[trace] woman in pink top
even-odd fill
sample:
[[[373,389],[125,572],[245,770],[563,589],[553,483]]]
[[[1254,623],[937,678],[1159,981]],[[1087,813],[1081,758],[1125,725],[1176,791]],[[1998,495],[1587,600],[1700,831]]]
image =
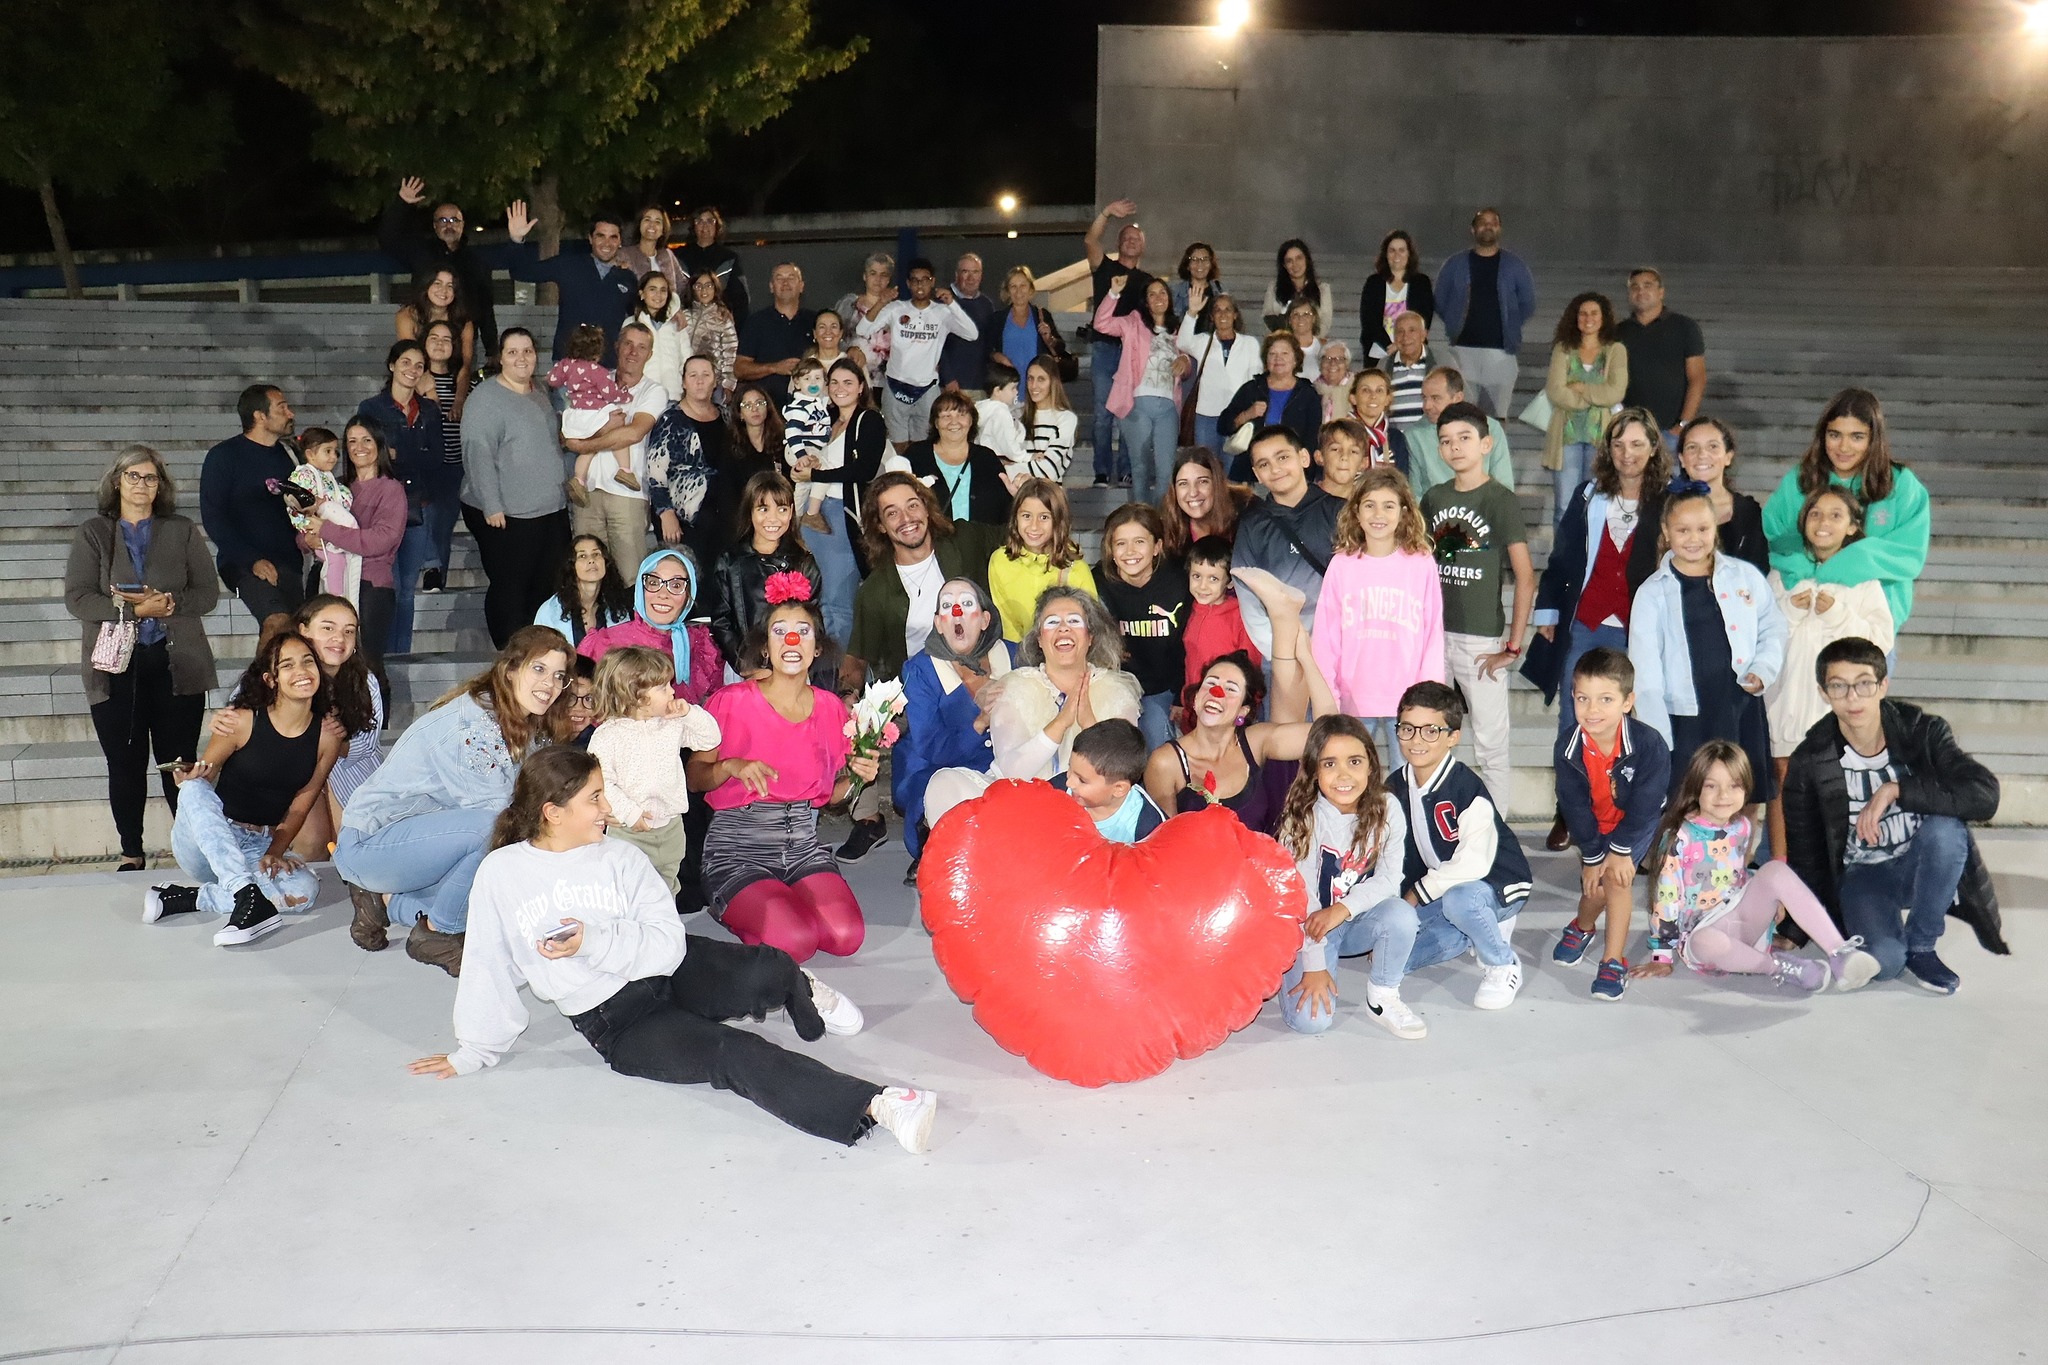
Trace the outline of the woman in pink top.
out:
[[[1425,524],[1405,476],[1392,466],[1373,466],[1361,472],[1338,519],[1332,560],[1322,582],[1311,651],[1345,713],[1359,718],[1387,745],[1401,694],[1415,682],[1446,680],[1441,587]]]
[[[712,912],[742,943],[778,946],[801,964],[820,950],[839,957],[853,954],[864,940],[864,919],[831,851],[817,837],[817,809],[847,799],[857,782],[874,782],[880,769],[877,758],[851,756],[850,713],[837,694],[811,686],[808,679],[824,631],[820,612],[807,597],[779,601],[748,634],[748,652],[763,657],[769,677],[723,687],[705,704],[722,733],[718,749],[692,754],[688,766],[691,789],[704,792],[713,814],[703,847],[702,882]]]
[[[1118,312],[1127,275],[1115,276],[1093,319],[1097,335],[1121,342],[1121,358],[1104,407],[1118,419],[1118,430],[1130,458],[1133,502],[1155,503],[1168,486],[1177,446],[1180,379],[1193,366],[1190,358],[1180,352],[1176,337],[1181,320],[1175,313],[1166,281],[1151,279],[1141,304],[1135,311]]]
[[[596,663],[609,650],[626,646],[654,648],[672,657],[676,680],[675,693],[694,705],[702,705],[725,680],[725,664],[708,627],[686,620],[697,603],[700,577],[694,559],[685,549],[669,549],[652,552],[643,561],[633,583],[634,613],[632,619],[586,633],[578,647],[578,653]]]

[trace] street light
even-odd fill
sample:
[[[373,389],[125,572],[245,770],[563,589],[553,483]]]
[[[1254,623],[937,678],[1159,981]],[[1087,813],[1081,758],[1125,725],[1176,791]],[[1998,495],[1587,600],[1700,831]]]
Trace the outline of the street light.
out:
[[[1224,37],[1232,36],[1247,25],[1251,17],[1250,0],[1219,0],[1215,27]]]
[[[2048,0],[2033,0],[2021,6],[2020,28],[2029,38],[2038,41],[2048,40]]]
[[[996,205],[1003,214],[1008,215],[1013,214],[1019,206],[1018,196],[1010,192],[1004,192],[997,197]]]

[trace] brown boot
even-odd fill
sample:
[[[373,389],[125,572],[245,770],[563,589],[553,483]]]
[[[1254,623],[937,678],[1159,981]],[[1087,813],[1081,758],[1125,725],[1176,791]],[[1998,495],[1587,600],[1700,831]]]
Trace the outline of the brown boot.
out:
[[[345,882],[354,910],[349,932],[352,940],[362,950],[373,952],[380,951],[388,946],[388,913],[383,896]]]
[[[407,940],[406,951],[414,960],[444,969],[451,977],[459,977],[462,957],[464,936],[460,934],[447,934],[433,928],[423,914],[414,924]]]
[[[1546,839],[1545,847],[1552,852],[1561,852],[1571,847],[1571,835],[1561,812],[1557,817]]]

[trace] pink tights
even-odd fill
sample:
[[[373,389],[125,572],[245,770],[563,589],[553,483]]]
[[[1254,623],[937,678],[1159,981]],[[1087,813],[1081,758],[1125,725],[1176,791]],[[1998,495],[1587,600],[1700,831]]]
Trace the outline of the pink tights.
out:
[[[1765,974],[1774,969],[1770,954],[1754,947],[1772,923],[1776,906],[1782,903],[1790,916],[1824,952],[1832,954],[1842,946],[1842,937],[1813,893],[1784,861],[1770,861],[1753,875],[1735,909],[1711,925],[1695,931],[1689,939],[1688,952],[1700,964],[1730,973]]]
[[[798,963],[806,962],[819,951],[840,957],[852,955],[864,941],[865,925],[857,899],[841,875],[831,872],[818,872],[789,885],[769,879],[754,882],[732,897],[721,919],[726,928],[747,945],[764,944],[783,949]]]

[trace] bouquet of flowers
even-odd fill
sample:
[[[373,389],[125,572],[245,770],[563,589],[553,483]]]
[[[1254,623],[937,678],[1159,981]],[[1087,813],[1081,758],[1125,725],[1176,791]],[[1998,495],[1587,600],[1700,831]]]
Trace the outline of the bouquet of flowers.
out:
[[[845,728],[854,756],[877,756],[894,745],[901,738],[901,729],[897,721],[906,704],[902,682],[893,680],[870,682],[852,708],[852,716]],[[867,783],[857,778],[848,800],[857,798]]]

